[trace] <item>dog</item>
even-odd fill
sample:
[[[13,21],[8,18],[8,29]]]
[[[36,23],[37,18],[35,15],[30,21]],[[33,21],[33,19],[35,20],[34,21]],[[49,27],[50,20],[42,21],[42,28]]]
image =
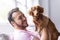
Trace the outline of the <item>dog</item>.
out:
[[[31,7],[31,9],[29,11],[29,15],[33,17],[33,21],[35,25],[35,31],[38,31],[40,36],[41,36],[41,35],[43,31],[42,30],[46,29],[46,32],[49,34],[45,36],[48,36],[46,40],[58,40],[58,36],[60,36],[60,34],[56,28],[55,25],[51,20],[51,19],[44,15],[43,16],[44,10],[44,8],[38,5],[36,6]]]

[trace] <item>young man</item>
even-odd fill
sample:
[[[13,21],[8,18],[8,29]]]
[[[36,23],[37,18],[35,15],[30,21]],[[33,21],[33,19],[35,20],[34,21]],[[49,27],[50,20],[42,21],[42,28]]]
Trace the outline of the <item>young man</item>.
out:
[[[40,40],[40,37],[38,33],[28,31],[26,28],[27,26],[28,28],[28,25],[27,20],[25,16],[19,9],[20,8],[17,8],[13,9],[9,12],[8,19],[11,24],[14,28],[14,33],[12,39],[9,40],[31,40],[31,36],[35,37],[37,40]]]

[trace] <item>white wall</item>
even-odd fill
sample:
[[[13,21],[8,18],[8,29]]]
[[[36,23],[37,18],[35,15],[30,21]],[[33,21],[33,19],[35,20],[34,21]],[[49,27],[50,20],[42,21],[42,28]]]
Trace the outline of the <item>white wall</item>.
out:
[[[56,26],[60,33],[60,0],[51,0],[50,3],[50,14],[51,12],[50,16],[51,14],[51,19],[53,20],[56,25]]]
[[[56,27],[60,33],[60,0],[50,0],[50,16],[53,22],[55,23]],[[60,36],[59,39],[57,40],[60,40]]]

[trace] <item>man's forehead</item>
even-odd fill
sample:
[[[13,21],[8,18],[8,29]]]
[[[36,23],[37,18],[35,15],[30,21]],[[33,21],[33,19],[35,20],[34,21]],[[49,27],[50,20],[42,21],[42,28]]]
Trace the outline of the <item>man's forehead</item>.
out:
[[[15,11],[12,15],[12,17],[16,17],[22,15],[22,13],[18,11],[16,13]]]

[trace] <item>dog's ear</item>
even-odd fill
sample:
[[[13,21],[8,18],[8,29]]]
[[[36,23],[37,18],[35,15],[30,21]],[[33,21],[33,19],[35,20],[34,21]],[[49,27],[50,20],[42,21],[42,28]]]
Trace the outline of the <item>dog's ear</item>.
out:
[[[37,6],[37,9],[39,13],[43,13],[44,12],[44,8],[40,6]]]
[[[29,15],[33,16],[34,15],[32,9],[29,10]]]

